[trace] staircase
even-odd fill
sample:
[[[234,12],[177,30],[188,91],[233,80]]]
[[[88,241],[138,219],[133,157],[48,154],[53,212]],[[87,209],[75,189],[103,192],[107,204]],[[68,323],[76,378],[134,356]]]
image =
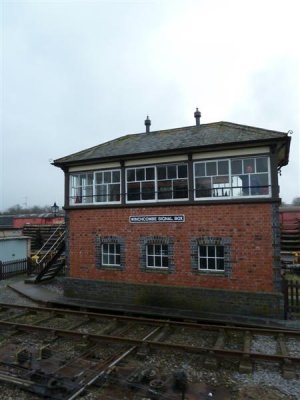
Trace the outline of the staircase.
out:
[[[293,252],[300,251],[300,219],[296,217],[295,217],[288,220],[285,220],[281,225],[281,251],[284,252]]]
[[[32,264],[30,272],[30,276],[25,281],[25,283],[39,283],[53,279],[63,268],[65,265],[65,257],[64,253],[65,247],[65,224],[61,224],[52,228],[52,232],[44,243],[42,247],[32,256]]]

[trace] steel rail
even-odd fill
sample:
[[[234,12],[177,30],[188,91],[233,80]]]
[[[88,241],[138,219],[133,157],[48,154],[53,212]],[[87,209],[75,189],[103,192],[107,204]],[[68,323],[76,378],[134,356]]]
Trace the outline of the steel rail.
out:
[[[210,354],[224,356],[241,357],[246,355],[251,358],[268,360],[271,361],[280,361],[288,359],[296,363],[300,363],[300,357],[290,355],[276,354],[270,354],[250,352],[242,350],[234,350],[221,348],[200,346],[200,347],[178,344],[167,343],[167,342],[152,341],[109,335],[101,335],[76,332],[68,330],[58,329],[51,327],[43,327],[12,322],[0,321],[0,325],[15,329],[20,331],[33,332],[31,331],[48,332],[60,337],[69,337],[78,338],[95,342],[109,342],[120,343],[120,342],[129,344],[136,346],[144,344],[154,348],[175,350],[180,351],[184,351],[190,353]]]
[[[69,396],[68,400],[73,400],[77,398],[82,392],[86,390],[86,388],[90,386],[98,379],[105,374],[105,372],[110,370],[111,369],[130,354],[135,350],[137,346],[132,346],[132,347],[125,351],[107,366],[104,368],[102,370],[80,389],[70,397]],[[150,337],[154,335],[160,328],[161,327],[156,327],[155,329],[145,336],[142,340],[142,342],[144,342]]]
[[[295,329],[277,328],[269,328],[250,326],[222,325],[218,324],[215,320],[212,324],[204,323],[200,323],[181,321],[174,321],[167,319],[157,319],[141,317],[136,317],[113,314],[79,311],[56,308],[40,307],[35,307],[19,305],[12,305],[5,303],[0,303],[0,323],[2,323],[1,316],[1,308],[9,309],[12,308],[38,312],[53,313],[53,316],[58,315],[73,315],[80,316],[91,319],[117,319],[123,321],[130,321],[148,324],[157,324],[161,326],[167,324],[175,327],[180,326],[214,331],[218,331],[221,329],[228,331],[232,330],[241,332],[250,331],[248,332],[264,335],[274,335],[282,333],[289,336],[300,336],[300,330]]]

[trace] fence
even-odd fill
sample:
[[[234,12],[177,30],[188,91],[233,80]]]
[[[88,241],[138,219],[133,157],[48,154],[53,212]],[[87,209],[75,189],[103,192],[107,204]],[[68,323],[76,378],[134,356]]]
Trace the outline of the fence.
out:
[[[4,262],[0,261],[0,280],[3,280],[13,276],[27,272],[29,263],[27,258],[22,259],[18,260]]]
[[[283,279],[283,283],[284,305],[284,313],[285,319],[291,317],[291,314],[296,314],[300,315],[300,281],[296,281]]]

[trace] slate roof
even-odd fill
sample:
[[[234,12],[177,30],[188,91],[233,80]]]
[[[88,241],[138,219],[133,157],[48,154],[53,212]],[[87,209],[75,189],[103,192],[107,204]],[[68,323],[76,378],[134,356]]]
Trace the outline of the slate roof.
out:
[[[84,163],[97,160],[129,158],[131,156],[152,154],[160,152],[199,149],[207,147],[217,147],[231,144],[234,148],[237,144],[244,145],[249,142],[259,142],[282,141],[286,142],[288,156],[288,145],[290,140],[287,133],[264,129],[226,122],[218,122],[216,123],[204,124],[172,129],[134,134],[125,135],[118,138],[64,157],[54,160],[53,164],[60,167],[66,165]]]

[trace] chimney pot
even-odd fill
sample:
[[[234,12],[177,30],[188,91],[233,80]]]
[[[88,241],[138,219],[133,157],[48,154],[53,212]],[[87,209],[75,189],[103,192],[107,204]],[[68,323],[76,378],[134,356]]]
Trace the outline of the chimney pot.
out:
[[[148,115],[145,121],[146,131],[146,133],[149,133],[150,131],[151,119],[150,121],[149,117]]]
[[[194,116],[196,120],[196,126],[200,125],[200,123],[201,113],[198,109],[197,107],[195,113],[194,111]]]

